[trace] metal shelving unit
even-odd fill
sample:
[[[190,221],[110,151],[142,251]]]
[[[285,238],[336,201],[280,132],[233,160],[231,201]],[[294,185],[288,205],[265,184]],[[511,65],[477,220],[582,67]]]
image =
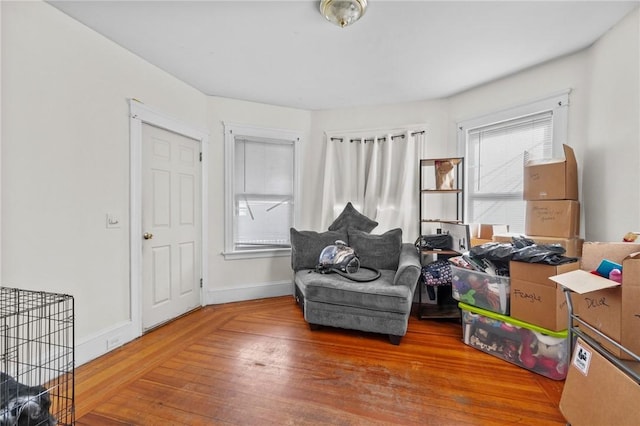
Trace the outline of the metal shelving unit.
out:
[[[421,235],[435,233],[434,229],[439,228],[439,224],[448,223],[461,224],[464,217],[464,170],[462,157],[448,157],[444,158],[420,159],[419,188],[419,231]],[[460,313],[456,302],[451,296],[451,286],[434,286],[437,303],[423,303],[423,297],[425,285],[421,278],[419,283],[418,318],[423,319],[460,319]],[[451,188],[443,189],[438,187],[436,176],[436,165],[440,162],[449,162],[453,164],[453,174],[454,184]],[[447,217],[443,218],[425,217],[428,213],[425,204],[431,199],[439,198],[440,203],[439,207],[444,210],[448,207],[447,203],[453,204],[451,198],[455,199],[455,211]],[[455,250],[430,250],[420,249],[422,263],[428,263],[436,259],[444,259],[460,254]]]
[[[424,233],[424,225],[431,223],[461,223],[464,217],[464,204],[463,200],[464,188],[464,170],[462,157],[451,157],[445,158],[424,159],[420,160],[419,186],[420,198],[419,208],[420,228],[420,234]],[[445,218],[425,218],[426,210],[424,207],[425,197],[434,194],[439,194],[444,197],[455,197],[455,214]],[[449,161],[454,164],[454,180],[455,188],[449,189],[438,189],[435,180],[435,168],[437,163]],[[426,170],[431,170],[430,175],[426,174]]]

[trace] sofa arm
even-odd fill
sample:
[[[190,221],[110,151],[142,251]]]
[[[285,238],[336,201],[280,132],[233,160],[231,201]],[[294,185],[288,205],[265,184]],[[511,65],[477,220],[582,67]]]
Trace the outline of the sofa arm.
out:
[[[400,254],[399,263],[394,279],[394,285],[404,285],[410,288],[413,293],[421,273],[421,267],[420,256],[415,246],[410,243],[403,243]]]

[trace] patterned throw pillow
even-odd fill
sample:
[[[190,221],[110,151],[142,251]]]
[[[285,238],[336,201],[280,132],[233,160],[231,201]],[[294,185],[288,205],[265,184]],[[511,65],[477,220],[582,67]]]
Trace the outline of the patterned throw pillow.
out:
[[[437,260],[427,265],[422,267],[421,273],[425,283],[430,286],[447,285],[452,283],[452,274],[451,263],[445,259]]]

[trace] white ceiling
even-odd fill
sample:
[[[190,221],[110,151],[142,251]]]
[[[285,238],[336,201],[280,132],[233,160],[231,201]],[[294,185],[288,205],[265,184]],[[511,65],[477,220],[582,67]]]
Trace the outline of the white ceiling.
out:
[[[364,17],[352,26],[342,29],[326,21],[318,11],[319,2],[310,0],[262,1],[53,1],[52,5],[148,61],[208,95],[314,110],[415,101],[446,97],[589,46],[635,7],[640,1],[427,1],[369,0],[369,7]]]

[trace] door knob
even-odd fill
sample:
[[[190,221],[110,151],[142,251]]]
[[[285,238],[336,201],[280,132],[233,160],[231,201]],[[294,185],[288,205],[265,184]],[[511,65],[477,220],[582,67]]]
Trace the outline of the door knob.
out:
[[[153,238],[153,234],[148,232],[146,232],[143,234],[143,238],[146,240],[152,239]]]

